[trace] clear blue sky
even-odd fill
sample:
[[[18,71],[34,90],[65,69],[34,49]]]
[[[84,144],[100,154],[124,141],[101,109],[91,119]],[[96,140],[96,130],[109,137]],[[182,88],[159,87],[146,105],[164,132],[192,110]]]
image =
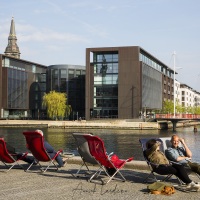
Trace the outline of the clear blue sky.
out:
[[[11,20],[14,16],[18,45],[21,52],[21,59],[27,60],[46,65],[61,64],[70,64],[85,65],[85,49],[91,47],[131,46],[140,46],[147,51],[172,68],[173,68],[173,62],[172,55],[175,50],[176,54],[176,67],[183,67],[178,71],[177,80],[188,85],[194,89],[200,92],[200,0],[116,0],[34,0],[11,0],[7,1],[3,0],[0,4],[0,53],[3,54],[7,45]]]

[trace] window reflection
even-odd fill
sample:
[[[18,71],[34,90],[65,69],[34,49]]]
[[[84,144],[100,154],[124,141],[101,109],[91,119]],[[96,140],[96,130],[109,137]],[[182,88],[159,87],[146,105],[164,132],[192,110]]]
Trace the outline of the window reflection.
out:
[[[103,52],[101,53],[94,53],[93,55],[94,71],[94,100],[93,105],[94,109],[92,113],[93,117],[108,117],[110,118],[117,117],[118,111],[118,52],[111,53]]]

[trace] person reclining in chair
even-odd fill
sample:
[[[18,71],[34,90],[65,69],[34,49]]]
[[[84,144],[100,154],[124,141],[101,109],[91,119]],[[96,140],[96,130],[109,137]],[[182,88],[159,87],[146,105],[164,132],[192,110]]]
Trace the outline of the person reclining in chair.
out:
[[[6,142],[5,142],[8,153],[11,154],[14,159],[17,160],[21,158],[22,158],[23,161],[30,164],[33,163],[34,165],[37,164],[37,163],[33,156],[27,156],[23,157],[23,155],[26,153],[16,152],[15,148]]]
[[[197,191],[200,190],[200,185],[192,181],[189,177],[186,170],[183,165],[177,164],[171,164],[162,151],[160,151],[160,144],[162,144],[154,139],[150,139],[146,144],[147,150],[146,148],[145,153],[148,159],[151,163],[155,164],[154,171],[159,174],[162,175],[166,175],[173,174],[177,176],[180,180],[186,184],[186,189],[190,190],[194,190],[193,189]]]
[[[173,135],[171,138],[171,147],[168,147],[168,148],[165,152],[167,158],[172,161],[177,162],[179,163],[187,166],[188,165],[191,169],[193,171],[199,174],[200,176],[200,164],[191,162],[190,160],[192,159],[192,153],[190,149],[188,147],[183,138],[179,138],[177,135]],[[182,144],[181,146],[179,145],[180,143]]]
[[[56,154],[57,153],[51,145],[45,140],[44,141],[44,146],[47,152],[52,159]],[[65,161],[67,160],[63,160],[59,154],[55,159],[57,162],[59,166],[60,167],[64,167],[67,162]],[[43,131],[39,130],[36,130],[36,132],[40,133],[43,137]]]

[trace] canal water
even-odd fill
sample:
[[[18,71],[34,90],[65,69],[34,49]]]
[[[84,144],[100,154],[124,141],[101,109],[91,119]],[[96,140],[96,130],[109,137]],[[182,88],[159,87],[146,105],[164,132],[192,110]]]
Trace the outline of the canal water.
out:
[[[45,128],[41,129],[44,133],[45,139],[57,150],[62,149],[66,152],[70,152],[78,155],[76,148],[75,140],[72,135],[73,132],[92,133],[102,138],[105,144],[106,149],[108,153],[113,152],[117,154],[121,158],[127,158],[133,156],[135,160],[144,160],[142,154],[141,145],[140,147],[139,138],[165,137],[169,137],[174,134],[173,130],[109,130],[105,129],[95,130],[89,129],[91,130],[79,130],[57,129],[50,129]],[[17,151],[22,152],[27,151],[26,146],[25,139],[22,132],[28,130],[35,130],[32,128],[0,128],[0,136],[3,136],[8,143],[16,148]],[[179,136],[184,138],[189,147],[193,153],[193,160],[200,162],[200,156],[199,152],[200,144],[200,125],[197,129],[197,132],[194,132],[192,127],[177,128],[175,133]]]

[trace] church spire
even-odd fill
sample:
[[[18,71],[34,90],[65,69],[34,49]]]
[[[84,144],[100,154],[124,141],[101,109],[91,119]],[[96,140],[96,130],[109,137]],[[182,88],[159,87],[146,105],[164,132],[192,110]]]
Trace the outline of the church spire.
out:
[[[10,33],[8,39],[8,44],[6,48],[4,53],[9,56],[15,57],[16,58],[20,58],[20,53],[19,48],[17,44],[17,39],[16,35],[15,28],[14,18],[12,17],[10,29]]]

